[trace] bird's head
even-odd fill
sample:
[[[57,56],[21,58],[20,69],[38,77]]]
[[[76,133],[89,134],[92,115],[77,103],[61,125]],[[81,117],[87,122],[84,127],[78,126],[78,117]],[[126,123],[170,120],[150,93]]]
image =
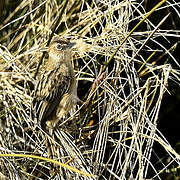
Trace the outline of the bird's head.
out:
[[[48,49],[48,53],[50,57],[55,58],[62,58],[60,59],[64,58],[63,59],[67,56],[71,56],[72,52],[72,48],[75,44],[76,43],[71,43],[69,40],[57,38],[54,38],[50,44]]]

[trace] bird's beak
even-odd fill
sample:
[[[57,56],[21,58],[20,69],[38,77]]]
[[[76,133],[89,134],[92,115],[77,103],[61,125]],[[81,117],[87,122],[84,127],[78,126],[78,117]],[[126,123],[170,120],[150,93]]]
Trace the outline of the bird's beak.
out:
[[[71,48],[77,43],[68,43],[67,47],[70,48]]]

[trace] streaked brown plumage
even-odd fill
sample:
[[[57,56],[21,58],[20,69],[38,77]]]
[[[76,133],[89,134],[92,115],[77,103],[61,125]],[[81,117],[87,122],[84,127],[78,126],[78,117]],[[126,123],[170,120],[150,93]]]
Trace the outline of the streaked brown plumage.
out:
[[[45,128],[47,124],[50,127],[54,128],[62,117],[68,113],[73,106],[78,101],[75,75],[73,70],[71,62],[72,58],[72,46],[75,45],[69,42],[70,41],[55,38],[49,46],[48,51],[49,57],[45,67],[45,69],[40,78],[40,79],[35,88],[33,103],[33,111],[35,116],[40,123],[42,128]]]

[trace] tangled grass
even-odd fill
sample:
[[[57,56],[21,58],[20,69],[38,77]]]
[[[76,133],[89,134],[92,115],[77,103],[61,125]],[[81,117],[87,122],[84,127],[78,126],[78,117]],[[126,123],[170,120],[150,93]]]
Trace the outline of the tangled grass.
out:
[[[162,179],[161,175],[173,165],[177,170],[180,164],[180,156],[171,146],[157,127],[159,112],[164,93],[168,91],[169,79],[180,83],[179,74],[179,64],[172,54],[178,42],[170,43],[170,38],[179,38],[179,32],[176,28],[164,30],[160,28],[169,18],[169,11],[175,11],[179,19],[180,6],[178,2],[162,0],[160,6],[155,6],[147,13],[142,2],[130,0],[119,1],[109,0],[100,1],[96,0],[92,1],[62,1],[50,0],[38,1],[34,0],[28,1],[22,0],[19,5],[8,15],[0,25],[0,134],[0,176],[4,179],[115,179]],[[55,137],[51,137],[34,121],[30,115],[34,86],[37,81],[47,59],[46,54],[42,51],[49,43],[53,35],[69,38],[77,44],[73,64],[78,82],[78,95],[85,103],[81,106],[77,105],[65,120],[59,124],[59,128],[55,132]],[[154,143],[170,157],[169,163],[165,164],[158,158],[158,152],[155,152]],[[52,142],[54,149],[54,158],[50,160],[45,142],[47,138]],[[158,18],[155,25],[150,18],[154,10],[157,14],[166,13],[166,15]],[[58,165],[58,170],[51,173],[52,163]],[[151,157],[156,155],[156,161]],[[143,28],[139,25],[143,23]],[[155,164],[159,161],[158,166]]]

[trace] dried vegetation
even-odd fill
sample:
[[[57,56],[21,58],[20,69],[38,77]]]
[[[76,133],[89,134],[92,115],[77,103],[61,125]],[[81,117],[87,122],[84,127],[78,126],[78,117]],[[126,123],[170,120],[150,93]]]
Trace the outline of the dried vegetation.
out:
[[[168,91],[168,83],[170,79],[180,83],[179,75],[180,75],[178,60],[173,57],[172,53],[178,42],[179,32],[176,28],[164,30],[160,28],[170,17],[169,11],[175,12],[176,16],[180,19],[180,4],[173,0],[164,2],[161,6],[155,8],[157,14],[166,13],[163,17],[159,17],[154,25],[150,18],[154,15],[148,14],[144,8],[144,2],[131,0],[118,1],[114,0],[72,1],[61,1],[51,0],[38,1],[34,0],[28,1],[22,0],[0,24],[0,172],[0,176],[5,179],[57,179],[129,179],[162,178],[161,174],[170,168],[172,163],[176,171],[180,163],[180,155],[178,155],[158,129],[157,125],[159,112],[164,93]],[[77,106],[63,122],[59,124],[59,128],[55,132],[55,137],[51,137],[43,131],[30,115],[34,86],[47,59],[46,55],[42,51],[48,44],[51,38],[56,35],[62,37],[69,38],[77,43],[77,49],[74,53],[73,63],[78,83],[78,96],[85,102],[83,106]],[[158,160],[158,152],[154,150],[154,144],[166,151],[170,158],[169,162],[165,164],[161,162],[156,166]],[[46,138],[52,142],[54,149],[54,156],[53,161],[49,160],[46,145]],[[52,163],[64,163],[58,165],[58,170],[52,175],[50,171]],[[131,31],[142,19],[142,25]],[[2,11],[0,16],[7,15],[7,10]],[[176,39],[174,43],[169,42],[170,37]],[[3,1],[6,7],[9,1]],[[35,80],[36,71],[39,74]],[[37,68],[41,60],[40,69]],[[156,154],[155,160],[151,157]]]

